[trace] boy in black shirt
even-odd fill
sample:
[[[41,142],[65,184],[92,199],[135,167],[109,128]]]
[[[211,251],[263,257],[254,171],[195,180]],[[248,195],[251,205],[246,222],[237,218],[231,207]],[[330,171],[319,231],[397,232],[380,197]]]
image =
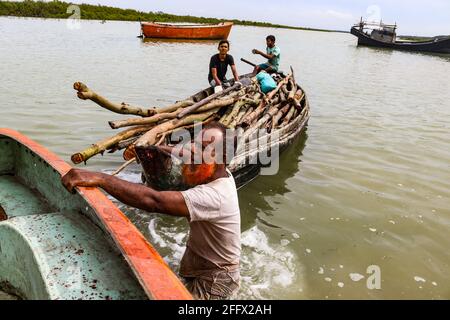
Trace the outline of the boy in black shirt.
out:
[[[226,40],[220,40],[218,47],[219,53],[212,56],[210,62],[208,80],[211,86],[214,87],[221,86],[226,87],[230,86],[225,77],[227,72],[228,66],[230,64],[235,81],[239,81],[239,78],[234,61],[234,59],[231,55],[227,54],[229,50],[229,42]]]

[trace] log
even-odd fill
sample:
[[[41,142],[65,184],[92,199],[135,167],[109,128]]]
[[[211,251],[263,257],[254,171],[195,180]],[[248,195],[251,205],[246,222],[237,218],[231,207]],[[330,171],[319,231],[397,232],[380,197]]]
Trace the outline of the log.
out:
[[[242,108],[246,105],[256,105],[261,101],[248,98],[243,98],[241,99],[240,99],[236,102],[235,103],[230,113],[226,115],[225,119],[220,122],[226,126],[229,126],[230,124],[235,118],[241,109]],[[255,97],[261,96],[260,95],[260,94],[256,94]]]
[[[155,108],[156,113],[169,113],[174,111],[180,108],[184,108],[190,106],[194,104],[194,101],[188,99],[186,100],[180,101],[172,105],[160,108]]]
[[[264,116],[259,119],[256,123],[251,125],[245,132],[244,135],[244,139],[245,139],[251,135],[256,131],[263,126],[265,126],[267,121],[269,121],[279,110],[280,104],[274,106],[271,106],[269,109],[264,115]]]
[[[156,113],[155,108],[148,109],[137,107],[132,106],[123,102],[120,104],[113,103],[101,96],[96,93],[90,89],[84,84],[80,82],[75,82],[73,86],[76,91],[77,89],[77,95],[80,99],[85,100],[90,100],[96,103],[100,106],[116,113],[123,114],[131,114],[139,116],[146,117],[150,116]]]
[[[236,83],[234,85],[220,92],[215,93],[194,104],[190,106],[185,108],[178,116],[179,119],[185,116],[190,113],[194,112],[197,109],[213,100],[223,96],[231,92],[240,88],[242,84]]]
[[[283,85],[287,84],[290,78],[290,75],[287,75],[284,79],[280,81],[275,89],[268,93],[261,103],[260,104],[252,113],[245,117],[241,124],[242,126],[247,127],[249,126],[263,113],[270,101]]]
[[[272,125],[272,130],[276,127],[281,118],[289,111],[290,106],[291,105],[287,104],[285,106],[281,108],[273,118]]]
[[[292,101],[293,101],[295,93],[296,93],[297,88],[296,84],[292,81],[290,81],[291,87],[291,89],[287,98],[287,100],[291,102]]]
[[[295,105],[298,110],[302,109],[301,108],[301,101],[303,100],[304,96],[304,92],[300,89],[299,88],[296,92],[292,101],[292,104]]]
[[[90,158],[94,156],[99,153],[102,153],[110,147],[116,144],[121,141],[132,137],[140,133],[148,131],[152,127],[148,126],[141,126],[139,127],[131,128],[120,133],[112,137],[110,137],[94,144],[90,147],[78,153],[73,154],[71,157],[72,162],[76,164],[83,162],[85,162]]]
[[[139,135],[131,138],[120,141],[116,144],[108,148],[108,153],[113,153],[119,150],[125,149],[127,147],[131,144],[133,143],[139,138],[140,134]]]
[[[177,118],[177,115],[184,109],[180,108],[170,113],[159,113],[154,115],[150,117],[142,118],[134,118],[122,120],[108,122],[111,128],[115,129],[124,127],[128,126],[143,125],[153,124],[164,120]],[[219,99],[211,102],[197,109],[196,112],[203,112],[218,107],[222,107],[233,104],[238,98],[237,96],[225,99]]]
[[[287,125],[293,116],[294,115],[294,111],[296,110],[295,106],[291,106],[288,113],[287,114],[282,123],[281,126],[283,126]]]
[[[202,121],[204,120],[219,110],[219,106],[218,108],[209,110],[203,113],[190,115],[180,119],[175,118],[175,119],[168,121],[154,127],[146,133],[136,141],[135,146],[142,147],[147,147],[156,143],[158,134],[163,133],[169,130],[186,125],[193,123],[197,121]]]
[[[246,114],[252,112],[253,107],[247,105],[242,108],[237,115],[230,124],[230,127],[234,128],[235,127],[237,123],[239,123]]]
[[[119,142],[117,145],[117,146],[119,149],[119,150],[123,149],[127,147],[136,141],[141,135],[136,136],[138,137],[133,137]]]
[[[281,91],[280,89],[279,94],[279,99],[281,103],[283,103],[287,101],[287,99],[285,94],[282,89]]]
[[[163,133],[163,134],[167,136],[170,134],[175,133],[180,130],[187,129],[185,130],[193,128],[201,124],[203,126],[205,126],[212,121],[217,119],[217,115],[214,114],[202,122],[200,123],[195,123],[179,127],[167,131]],[[162,133],[158,135],[158,137],[162,135]]]
[[[122,120],[114,121],[109,121],[108,123],[112,129],[116,129],[128,126],[142,125],[146,125],[153,124],[166,119],[171,119],[176,118],[177,115],[181,112],[182,108],[178,108],[180,109],[174,111],[170,113],[159,113],[149,117],[141,118],[134,118]]]

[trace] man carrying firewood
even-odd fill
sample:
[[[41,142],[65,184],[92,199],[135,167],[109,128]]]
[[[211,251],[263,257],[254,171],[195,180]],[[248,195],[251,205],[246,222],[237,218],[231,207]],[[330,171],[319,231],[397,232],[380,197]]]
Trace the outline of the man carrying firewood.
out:
[[[219,53],[212,56],[210,60],[208,79],[208,81],[213,88],[214,86],[215,92],[220,91],[222,87],[226,87],[230,86],[226,78],[226,74],[229,66],[231,67],[234,78],[235,81],[239,81],[239,75],[238,75],[233,56],[228,54],[230,47],[230,43],[226,40],[220,40],[218,47]]]
[[[266,53],[253,48],[252,53],[254,54],[258,54],[268,59],[267,63],[265,63],[255,66],[253,73],[254,76],[262,70],[267,71],[265,72],[271,73],[278,72],[279,68],[280,56],[280,48],[275,45],[275,36],[271,35],[266,37]]]
[[[232,175],[225,165],[231,161],[229,157],[230,153],[228,148],[233,147],[233,156],[237,143],[237,138],[226,131],[226,127],[218,122],[212,122],[203,128],[190,145],[190,149],[184,148],[177,152],[170,147],[162,147],[178,156],[182,153],[189,152],[193,155],[200,153],[201,163],[191,163],[190,168],[192,173],[202,177],[202,183],[186,191],[157,191],[147,186],[126,181],[107,174],[78,169],[71,169],[62,179],[62,183],[72,193],[77,186],[90,187],[99,187],[123,203],[150,212],[157,212],[175,216],[186,217],[190,225],[190,230],[186,250],[180,264],[180,275],[185,279],[187,287],[196,299],[226,299],[233,295],[239,288],[240,276],[239,264],[241,251],[240,234],[240,213],[236,185]]]

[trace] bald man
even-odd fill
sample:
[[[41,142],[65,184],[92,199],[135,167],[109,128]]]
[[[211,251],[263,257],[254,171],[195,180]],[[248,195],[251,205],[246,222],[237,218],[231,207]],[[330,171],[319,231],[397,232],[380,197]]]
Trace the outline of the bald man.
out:
[[[202,152],[202,164],[191,164],[193,173],[196,168],[203,171],[206,157],[212,169],[210,175],[204,183],[186,191],[157,191],[147,186],[129,182],[107,174],[78,169],[71,169],[62,179],[62,183],[71,193],[76,186],[93,187],[99,187],[123,203],[150,212],[155,212],[187,218],[190,228],[186,249],[180,265],[180,274],[184,279],[188,289],[196,299],[228,299],[239,289],[240,275],[239,263],[241,250],[240,235],[240,212],[236,187],[234,178],[225,165],[232,159],[227,159],[227,143],[226,128],[218,122],[213,122],[201,130],[199,134],[201,139],[195,139],[191,146],[191,152]],[[236,147],[236,140],[234,136],[231,143]]]

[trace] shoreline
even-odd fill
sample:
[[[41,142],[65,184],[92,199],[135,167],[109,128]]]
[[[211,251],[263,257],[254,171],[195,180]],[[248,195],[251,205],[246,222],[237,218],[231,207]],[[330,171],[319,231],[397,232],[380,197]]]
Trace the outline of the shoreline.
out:
[[[114,7],[84,4],[77,5],[80,9],[80,20],[87,20],[114,21],[136,22],[143,21],[153,21],[169,23],[185,23],[214,24],[229,21],[235,25],[287,29],[306,31],[349,33],[349,31],[314,28],[290,26],[265,22],[229,19],[189,16],[183,16],[160,12],[143,12],[132,9],[123,9]],[[66,19],[71,17],[74,12],[66,13],[71,3],[59,1],[55,2],[44,2],[26,1],[22,2],[4,1],[0,1],[0,17],[32,18],[51,19]]]

